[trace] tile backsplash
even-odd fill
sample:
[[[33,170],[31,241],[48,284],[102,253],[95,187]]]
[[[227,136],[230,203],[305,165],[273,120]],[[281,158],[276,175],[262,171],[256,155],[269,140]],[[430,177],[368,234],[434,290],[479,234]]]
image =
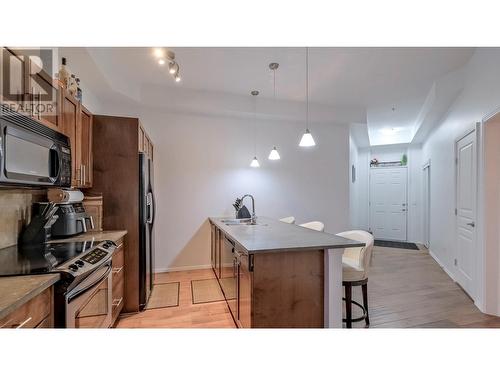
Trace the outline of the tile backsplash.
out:
[[[33,202],[43,201],[46,200],[46,190],[36,190],[10,189],[8,190],[0,190],[0,249],[6,247],[16,244],[19,234],[24,226],[29,222],[31,215],[31,207]]]

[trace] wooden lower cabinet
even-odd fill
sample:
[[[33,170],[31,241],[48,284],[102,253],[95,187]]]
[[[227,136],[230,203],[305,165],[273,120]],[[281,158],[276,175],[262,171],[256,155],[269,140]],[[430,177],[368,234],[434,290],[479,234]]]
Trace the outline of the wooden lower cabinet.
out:
[[[116,242],[118,246],[113,255],[112,260],[112,327],[123,308],[124,304],[125,264],[124,260],[125,258],[125,239],[123,238]]]
[[[281,251],[250,254],[231,238],[226,239],[225,233],[215,226],[212,229],[211,251],[213,258],[214,272],[218,280],[235,323],[240,328],[322,328],[324,324],[324,250],[310,251]],[[233,271],[231,272],[229,257],[233,253]]]
[[[249,255],[243,253],[239,258],[238,296],[239,311],[238,320],[238,324],[240,328],[252,328],[252,275]]]
[[[212,224],[211,241],[211,260],[212,268],[217,278],[221,278],[221,250],[223,246],[224,237],[221,231],[216,227]]]
[[[0,328],[53,328],[54,326],[53,295],[54,291],[53,287],[49,287],[40,294],[36,296],[8,315],[0,320]]]

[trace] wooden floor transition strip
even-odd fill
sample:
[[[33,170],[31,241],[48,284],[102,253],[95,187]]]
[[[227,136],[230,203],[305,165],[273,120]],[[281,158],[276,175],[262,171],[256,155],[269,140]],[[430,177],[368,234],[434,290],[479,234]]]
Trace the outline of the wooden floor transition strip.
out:
[[[152,292],[145,310],[156,309],[171,307],[175,307],[179,305],[179,296],[180,282],[172,282],[170,283],[158,284],[154,284]]]
[[[222,301],[224,300],[224,296],[217,280],[218,279],[213,279],[195,280],[191,280],[192,298],[192,304],[199,304],[213,302]]]

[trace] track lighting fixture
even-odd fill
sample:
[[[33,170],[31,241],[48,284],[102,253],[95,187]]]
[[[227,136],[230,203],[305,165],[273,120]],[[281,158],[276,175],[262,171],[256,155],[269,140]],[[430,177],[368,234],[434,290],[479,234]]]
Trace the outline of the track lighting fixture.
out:
[[[175,60],[175,53],[169,50],[162,48],[153,48],[153,54],[157,59],[159,65],[165,65],[168,60],[169,62],[168,66],[169,68],[169,73],[174,76],[175,82],[180,82],[181,80],[180,72],[180,68],[178,64]]]

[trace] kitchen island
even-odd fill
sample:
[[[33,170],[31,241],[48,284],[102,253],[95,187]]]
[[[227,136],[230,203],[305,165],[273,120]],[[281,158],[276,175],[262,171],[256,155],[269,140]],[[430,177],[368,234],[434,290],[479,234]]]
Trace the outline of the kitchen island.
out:
[[[328,327],[333,328],[342,326],[342,255],[345,248],[364,246],[361,243],[326,233],[316,231],[265,217],[259,217],[256,224],[242,223],[230,218],[210,218],[211,228],[211,253],[212,267],[222,289],[232,315],[237,325],[243,328],[311,328]]]

